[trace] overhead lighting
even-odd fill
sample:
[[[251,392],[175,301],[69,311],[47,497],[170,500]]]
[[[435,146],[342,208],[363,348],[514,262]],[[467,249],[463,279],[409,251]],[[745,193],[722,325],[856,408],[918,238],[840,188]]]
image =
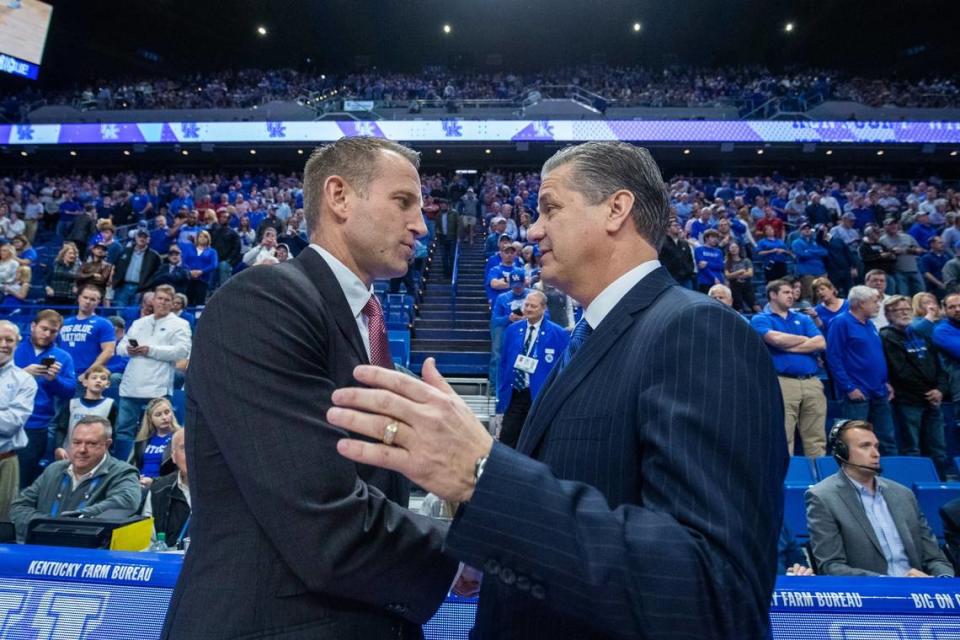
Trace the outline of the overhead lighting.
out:
[[[262,25],[257,27],[256,32],[261,36],[266,36],[268,32],[266,28]]]
[[[956,150],[954,150],[950,152],[950,156],[956,157],[958,155],[958,151]]]
[[[683,152],[684,155],[689,155],[691,154],[691,150],[689,149],[684,149]]]
[[[250,149],[249,151],[250,155],[256,155],[257,151],[254,149]]]
[[[831,155],[833,154],[833,150],[831,149],[827,149],[825,153],[827,155]]]
[[[70,152],[69,150],[69,155],[75,157],[77,156],[77,152],[75,150],[71,150]]]
[[[298,149],[297,151],[298,155],[303,155],[304,152],[303,149]]]
[[[792,33],[795,29],[795,24],[792,22],[787,22],[784,27],[784,31],[787,33]]]
[[[436,149],[436,154],[438,155],[442,154],[442,150],[440,149]]]
[[[20,151],[20,155],[23,157],[27,157],[28,156],[28,152],[26,151]]]
[[[442,29],[443,33],[448,35],[452,32],[452,28],[450,24],[443,24]]]
[[[883,156],[885,152],[881,149],[876,152],[877,157],[878,156]]]
[[[183,156],[187,156],[189,155],[189,151],[185,149],[184,149],[180,151]]]
[[[131,152],[129,150],[125,149],[124,148],[123,153],[122,151],[123,155],[127,156],[131,155]]]
[[[642,26],[640,22],[634,22],[632,26],[632,29],[634,33],[638,33],[642,30]]]
[[[488,148],[489,149],[485,149],[485,155],[486,153],[488,155],[492,153],[492,150]],[[957,152],[954,152],[954,156],[955,154]]]
[[[762,155],[764,154],[764,150],[762,149],[757,149],[756,153],[758,154],[756,155]]]

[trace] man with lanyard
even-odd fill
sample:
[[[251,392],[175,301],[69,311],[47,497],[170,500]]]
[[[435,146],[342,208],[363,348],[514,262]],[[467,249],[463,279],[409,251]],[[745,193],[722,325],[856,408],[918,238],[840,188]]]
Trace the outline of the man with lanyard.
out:
[[[522,304],[523,318],[506,328],[499,375],[497,413],[503,415],[500,441],[512,448],[516,448],[521,429],[532,404],[558,359],[565,350],[571,335],[563,328],[544,317],[547,301],[545,294],[534,289],[528,293]]]
[[[68,448],[69,459],[50,464],[33,484],[23,490],[10,508],[10,517],[16,528],[18,542],[25,539],[30,521],[38,518],[59,517],[94,517],[105,515],[124,517],[131,515],[138,509],[141,499],[138,469],[110,456],[108,451],[112,441],[112,427],[107,419],[96,416],[86,416],[76,425]]]
[[[795,301],[793,286],[782,280],[775,280],[766,285],[770,310],[753,316],[751,324],[767,345],[777,373],[783,400],[788,453],[793,455],[794,433],[798,426],[805,456],[817,457],[826,454],[824,427],[827,413],[827,404],[822,383],[817,376],[818,368],[817,355],[827,347],[823,336],[809,316],[790,311]]]

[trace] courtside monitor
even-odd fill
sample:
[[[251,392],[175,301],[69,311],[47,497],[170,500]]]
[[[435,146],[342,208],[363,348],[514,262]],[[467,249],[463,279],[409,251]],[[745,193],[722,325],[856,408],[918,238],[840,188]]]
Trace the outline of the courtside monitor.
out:
[[[14,75],[31,79],[37,79],[53,10],[52,6],[38,0],[0,0],[0,71]]]

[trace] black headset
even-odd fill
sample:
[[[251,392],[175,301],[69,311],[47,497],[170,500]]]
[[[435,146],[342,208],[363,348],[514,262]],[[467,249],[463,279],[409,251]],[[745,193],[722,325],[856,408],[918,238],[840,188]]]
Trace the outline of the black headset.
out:
[[[828,440],[828,444],[832,452],[834,459],[841,465],[849,463],[849,448],[847,444],[843,439],[843,434],[853,420],[849,419],[842,419],[836,421],[830,432]]]

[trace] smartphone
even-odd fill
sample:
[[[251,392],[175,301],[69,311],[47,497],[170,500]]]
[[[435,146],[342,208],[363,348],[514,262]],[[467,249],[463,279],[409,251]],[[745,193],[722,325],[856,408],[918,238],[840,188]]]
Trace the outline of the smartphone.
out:
[[[135,348],[139,348],[139,342],[135,339],[129,339],[128,341],[129,345]]]
[[[56,361],[55,357],[49,356],[47,357],[46,357],[41,360],[41,364],[45,367],[49,367],[53,365]]]

